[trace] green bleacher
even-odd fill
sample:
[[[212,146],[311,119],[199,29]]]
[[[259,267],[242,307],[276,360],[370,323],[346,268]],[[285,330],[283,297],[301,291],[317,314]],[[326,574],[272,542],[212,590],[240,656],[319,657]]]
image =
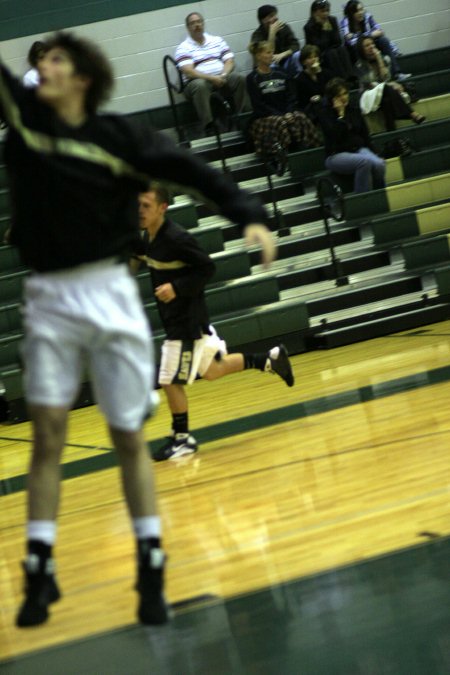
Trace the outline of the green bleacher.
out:
[[[373,142],[379,152],[389,140],[399,137],[407,137],[415,151],[410,155],[388,161],[388,187],[362,195],[348,194],[345,198],[345,221],[331,224],[331,239],[340,267],[334,268],[329,251],[330,240],[324,229],[316,194],[315,180],[325,174],[323,148],[290,153],[288,175],[273,179],[274,193],[283,216],[284,230],[278,234],[278,258],[269,271],[260,267],[258,250],[247,251],[236,237],[236,228],[211,214],[203,205],[178,196],[169,215],[190,230],[216,262],[216,273],[205,293],[212,321],[231,349],[264,349],[282,339],[293,353],[319,347],[329,347],[442,318],[450,313],[448,302],[450,294],[450,114],[449,77],[450,47],[401,57],[402,69],[413,73],[417,89],[426,99],[416,104],[425,108],[428,119],[426,124],[403,126],[392,132],[381,132],[373,135]],[[23,281],[28,273],[14,247],[0,244],[0,379],[5,387],[12,421],[23,418],[20,349],[22,330],[21,302]],[[260,161],[245,149],[241,133],[224,137],[225,153],[230,162],[232,174],[240,181],[252,180],[251,189],[262,195],[271,214],[271,223],[276,229],[267,182]],[[140,269],[137,279],[147,315],[153,328],[157,354],[163,338],[159,316],[152,295],[148,271]],[[8,191],[4,167],[0,165],[0,242],[10,225]],[[192,151],[209,159],[217,159],[217,150],[210,140],[192,144]],[[424,278],[433,280],[433,290],[426,293],[427,303],[423,299]],[[335,276],[341,274],[342,286],[336,285]],[[157,125],[164,129],[166,117]],[[89,397],[84,396],[83,403],[89,403]]]

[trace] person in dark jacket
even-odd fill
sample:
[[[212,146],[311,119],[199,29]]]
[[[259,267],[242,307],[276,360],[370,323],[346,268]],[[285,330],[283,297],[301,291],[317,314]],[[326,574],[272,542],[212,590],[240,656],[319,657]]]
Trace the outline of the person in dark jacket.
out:
[[[215,266],[212,260],[188,231],[168,218],[166,213],[169,202],[169,193],[165,187],[157,183],[152,183],[147,191],[139,195],[140,226],[144,231],[143,246],[138,256],[149,268],[154,292],[165,335],[162,347],[158,381],[165,392],[172,416],[172,432],[163,447],[151,452],[156,461],[174,459],[195,453],[199,446],[189,430],[188,417],[188,401],[185,385],[192,384],[198,376],[211,381],[250,368],[278,374],[289,386],[293,386],[294,380],[287,352],[283,345],[277,345],[267,352],[259,354],[227,353],[226,345],[210,324],[205,295],[205,287],[214,274]]]
[[[320,145],[320,138],[317,131],[307,116],[296,109],[297,105],[295,86],[293,82],[282,69],[272,66],[273,49],[268,42],[251,43],[249,48],[255,59],[255,68],[247,77],[247,87],[253,109],[253,119],[249,128],[255,147],[255,152],[270,162],[275,161],[277,174],[281,175],[284,169],[286,151],[295,143],[304,147],[315,147]]]
[[[334,16],[330,16],[330,3],[326,0],[314,0],[310,9],[310,18],[304,27],[305,40],[306,44],[316,45],[320,49],[321,58],[325,66],[331,70],[335,75],[349,81],[353,84],[356,83],[356,77],[347,48],[343,45],[337,20]]]
[[[240,190],[231,180],[175,145],[169,138],[150,129],[136,130],[124,116],[96,112],[112,91],[113,77],[109,61],[94,43],[66,32],[51,35],[45,42],[45,54],[38,64],[39,82],[35,88],[26,88],[0,62],[0,116],[7,124],[4,157],[10,191],[12,219],[10,243],[18,247],[22,262],[32,269],[24,288],[24,388],[34,433],[28,488],[27,553],[24,564],[25,596],[16,619],[19,628],[39,625],[49,618],[49,606],[60,598],[53,557],[61,478],[60,466],[69,415],[87,364],[100,408],[105,416],[121,468],[125,496],[136,536],[137,564],[138,620],[145,624],[160,624],[169,620],[163,592],[165,556],[161,544],[161,524],[157,512],[152,469],[142,432],[143,420],[150,411],[154,369],[150,329],[140,301],[137,285],[126,264],[139,237],[137,196],[154,177],[205,192],[225,216],[240,223],[249,241],[260,240],[269,262],[275,254],[271,235],[264,222],[268,216],[258,199]]]
[[[263,5],[258,8],[257,15],[259,23],[259,27],[254,31],[251,37],[251,43],[256,43],[266,41],[272,46],[273,52],[273,64],[284,68],[290,76],[294,76],[300,71],[299,58],[299,50],[300,46],[299,41],[288,24],[282,21],[278,17],[278,11],[276,7],[272,5]]]
[[[301,51],[300,59],[302,66],[302,71],[295,80],[298,105],[313,121],[317,121],[317,108],[321,103],[325,91],[325,87],[328,81],[333,78],[333,73],[329,70],[321,66],[319,48],[315,45],[305,45]]]
[[[327,169],[338,174],[354,174],[354,191],[358,193],[367,192],[373,189],[379,189],[385,187],[385,161],[374,153],[366,124],[358,106],[349,105],[349,92],[347,83],[340,78],[334,78],[328,82],[325,89],[326,101],[319,113],[319,121],[324,135],[326,160],[325,165]]]

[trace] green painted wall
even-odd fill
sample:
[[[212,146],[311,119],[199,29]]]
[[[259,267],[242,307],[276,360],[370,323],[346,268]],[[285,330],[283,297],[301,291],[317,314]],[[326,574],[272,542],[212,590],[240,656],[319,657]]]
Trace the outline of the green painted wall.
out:
[[[46,0],[0,0],[0,41],[91,23],[180,5],[189,4],[190,0]]]

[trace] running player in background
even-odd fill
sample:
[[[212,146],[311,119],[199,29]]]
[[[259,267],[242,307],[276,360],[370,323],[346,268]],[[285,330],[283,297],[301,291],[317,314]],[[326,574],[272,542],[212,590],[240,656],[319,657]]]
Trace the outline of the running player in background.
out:
[[[166,214],[170,199],[168,190],[157,182],[149,185],[149,190],[139,196],[140,227],[145,230],[147,235],[143,241],[142,259],[149,268],[154,292],[163,327],[166,334],[162,349],[158,381],[165,392],[172,416],[172,433],[165,445],[152,453],[153,458],[158,461],[175,458],[196,452],[198,448],[197,442],[189,431],[188,416],[188,402],[185,385],[192,384],[197,377],[212,380],[251,368],[278,374],[289,386],[293,386],[294,379],[286,348],[279,344],[268,352],[258,354],[228,353],[225,342],[220,339],[210,323],[204,293],[205,286],[214,274],[215,266],[212,260],[188,231],[168,218]]]

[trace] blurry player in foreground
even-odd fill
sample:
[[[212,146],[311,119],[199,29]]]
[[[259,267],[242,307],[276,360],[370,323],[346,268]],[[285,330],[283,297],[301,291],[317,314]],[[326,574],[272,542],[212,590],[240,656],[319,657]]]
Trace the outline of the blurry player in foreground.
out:
[[[10,240],[32,272],[25,285],[24,329],[25,391],[34,432],[33,447],[28,486],[27,555],[24,563],[25,599],[16,618],[19,627],[32,626],[47,621],[49,605],[60,598],[53,557],[60,490],[60,462],[65,441],[68,413],[77,395],[80,379],[87,366],[99,406],[106,418],[119,461],[125,495],[137,542],[138,619],[145,624],[163,624],[168,616],[163,594],[164,555],[161,543],[161,526],[157,511],[151,463],[142,434],[142,421],[148,412],[153,378],[153,359],[150,333],[136,286],[126,264],[139,236],[137,198],[152,177],[204,192],[209,201],[217,204],[221,213],[241,226],[248,243],[261,243],[265,263],[275,256],[272,236],[264,224],[267,215],[257,199],[241,191],[233,182],[154,131],[135,131],[121,115],[96,115],[97,107],[108,98],[114,82],[109,62],[95,44],[65,32],[52,35],[45,43],[45,54],[38,64],[39,85],[28,90],[0,63],[0,116],[8,127],[5,150],[13,217]]]

